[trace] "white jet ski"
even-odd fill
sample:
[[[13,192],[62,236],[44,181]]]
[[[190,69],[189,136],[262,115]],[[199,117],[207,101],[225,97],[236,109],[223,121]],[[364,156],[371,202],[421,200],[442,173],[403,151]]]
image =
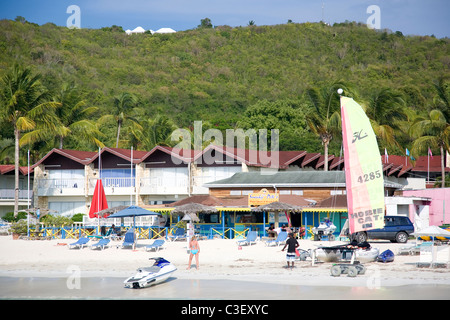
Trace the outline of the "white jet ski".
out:
[[[161,257],[157,257],[155,258],[150,258],[150,260],[155,260],[154,264],[150,267],[142,267],[137,269],[137,273],[135,275],[128,278],[124,281],[124,286],[127,288],[133,288],[135,289],[148,287],[152,285],[160,283],[168,279],[171,274],[177,270],[177,269],[173,264]]]

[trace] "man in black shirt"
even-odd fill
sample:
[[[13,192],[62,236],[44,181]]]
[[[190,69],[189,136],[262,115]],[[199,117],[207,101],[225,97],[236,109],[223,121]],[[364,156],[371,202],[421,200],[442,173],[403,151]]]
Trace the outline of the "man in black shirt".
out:
[[[293,233],[289,233],[289,237],[286,242],[282,250],[283,252],[287,246],[288,248],[286,256],[287,264],[288,269],[289,267],[293,268],[294,266],[294,262],[296,257],[296,253],[295,251],[298,246],[299,246],[298,241],[294,238],[294,234]],[[290,261],[292,265],[291,267],[290,265]]]

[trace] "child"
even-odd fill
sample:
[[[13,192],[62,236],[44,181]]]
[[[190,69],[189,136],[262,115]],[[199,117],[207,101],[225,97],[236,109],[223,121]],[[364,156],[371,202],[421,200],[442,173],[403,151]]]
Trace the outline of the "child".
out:
[[[294,262],[296,257],[296,253],[295,251],[298,246],[299,246],[298,241],[294,238],[294,234],[293,233],[289,233],[289,237],[286,242],[286,243],[281,251],[284,251],[287,246],[288,248],[286,256],[287,264],[288,269],[290,266],[290,261],[292,264],[291,269],[294,268]]]

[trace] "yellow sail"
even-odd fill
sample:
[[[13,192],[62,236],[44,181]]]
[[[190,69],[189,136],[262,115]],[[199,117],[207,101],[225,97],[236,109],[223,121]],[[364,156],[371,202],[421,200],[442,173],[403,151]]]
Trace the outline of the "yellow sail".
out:
[[[351,98],[341,96],[341,112],[343,136],[345,171],[349,225],[350,233],[379,228],[384,228],[384,186],[383,173],[381,159],[376,138],[368,118],[360,105]]]

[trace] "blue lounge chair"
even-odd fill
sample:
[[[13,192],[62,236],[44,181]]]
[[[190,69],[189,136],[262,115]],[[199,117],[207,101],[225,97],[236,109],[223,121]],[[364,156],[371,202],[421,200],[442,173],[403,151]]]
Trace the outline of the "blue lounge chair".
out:
[[[286,231],[283,231],[279,233],[276,239],[270,240],[266,242],[266,245],[269,246],[273,244],[277,246],[278,246],[284,242],[286,241],[288,235]]]
[[[109,245],[110,239],[101,239],[96,243],[91,245],[90,248],[92,249],[96,249],[100,248],[102,250]]]
[[[158,240],[154,240],[154,242],[146,247],[146,251],[151,250],[159,251],[162,247],[164,245],[165,241],[161,239],[156,239]]]
[[[135,247],[136,239],[134,231],[135,230],[131,230],[126,233],[124,237],[124,242],[122,243],[121,248],[130,247],[134,248]]]
[[[240,245],[250,245],[256,243],[257,235],[257,231],[249,231],[245,240],[241,240],[237,241],[237,244]]]
[[[169,235],[169,238],[171,241],[182,240],[186,239],[186,234],[184,229],[182,228],[177,228],[173,234],[174,235]]]
[[[77,239],[79,240],[73,243],[68,245],[69,249],[76,248],[81,248],[81,249],[88,243],[90,239],[86,237],[82,237],[84,238]]]

